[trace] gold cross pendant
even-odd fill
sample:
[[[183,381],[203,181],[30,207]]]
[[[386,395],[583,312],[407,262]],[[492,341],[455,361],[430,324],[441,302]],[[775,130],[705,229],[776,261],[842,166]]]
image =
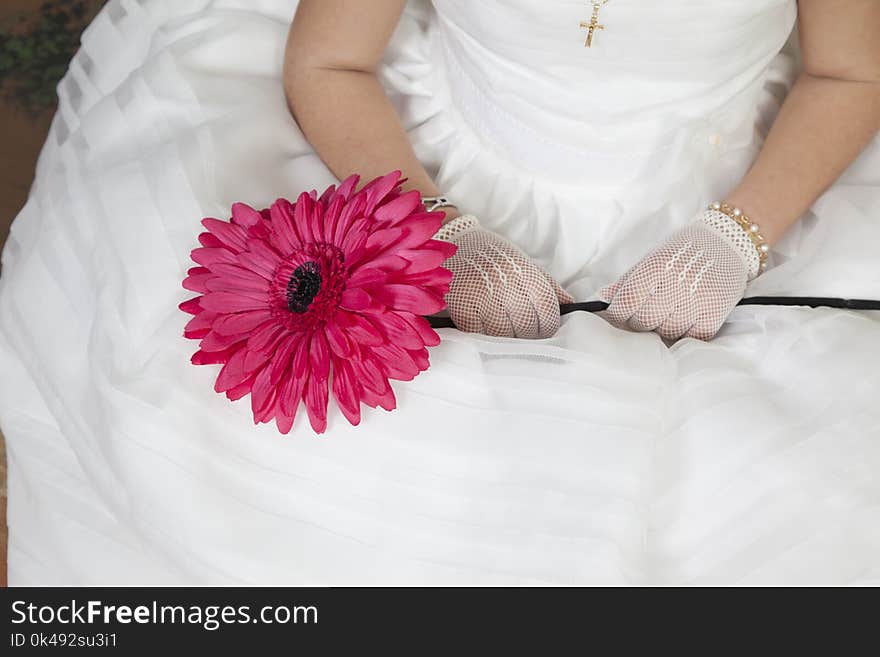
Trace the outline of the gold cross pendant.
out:
[[[585,47],[591,47],[593,41],[595,30],[604,30],[606,26],[599,24],[598,19],[599,13],[601,6],[598,2],[593,2],[593,13],[590,22],[581,21],[579,26],[583,29],[587,29],[588,33],[586,38]]]

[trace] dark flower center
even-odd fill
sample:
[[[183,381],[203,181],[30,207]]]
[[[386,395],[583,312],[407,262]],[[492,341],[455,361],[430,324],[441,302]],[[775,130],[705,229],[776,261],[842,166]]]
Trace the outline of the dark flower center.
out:
[[[287,285],[286,292],[287,306],[293,313],[305,313],[320,290],[322,281],[320,266],[318,262],[308,261],[297,267],[293,272]]]
[[[270,308],[275,319],[289,330],[295,332],[310,331],[333,317],[338,309],[348,276],[342,251],[334,245],[321,243],[311,243],[287,255],[274,272],[270,288]]]

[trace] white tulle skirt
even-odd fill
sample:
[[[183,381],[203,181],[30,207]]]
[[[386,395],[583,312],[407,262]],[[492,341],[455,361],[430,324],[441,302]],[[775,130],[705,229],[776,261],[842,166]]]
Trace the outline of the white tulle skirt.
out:
[[[371,410],[356,429],[332,411],[327,434],[317,439],[302,420],[286,438],[270,426],[254,427],[247,402],[230,403],[212,391],[215,370],[190,366],[180,287],[203,215],[226,216],[233,200],[260,204],[335,182],[289,116],[279,81],[283,48],[294,2],[111,2],[88,31],[60,89],[61,102],[28,203],[12,227],[0,280],[0,418],[9,453],[9,575],[11,584],[257,583],[272,584],[880,583],[880,313],[776,307],[738,307],[713,343],[685,340],[668,347],[657,335],[620,332],[596,315],[570,314],[555,337],[541,342],[497,339],[444,330],[426,373],[395,388],[400,407],[392,413]],[[790,77],[785,55],[772,67],[748,121],[710,122],[692,135],[689,171],[642,176],[617,190],[556,181],[488,147],[450,95],[448,75],[425,8],[416,6],[404,16],[381,73],[421,158],[447,193],[544,262],[579,299],[587,299],[746,170]],[[880,298],[875,251],[880,237],[880,147],[875,143],[776,250],[776,268],[758,280],[748,294],[801,294]]]

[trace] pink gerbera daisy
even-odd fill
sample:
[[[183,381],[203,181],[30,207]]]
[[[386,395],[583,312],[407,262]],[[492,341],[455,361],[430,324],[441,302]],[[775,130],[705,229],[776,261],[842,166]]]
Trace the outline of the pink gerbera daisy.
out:
[[[257,211],[241,202],[234,205],[230,222],[207,218],[202,222],[207,230],[198,237],[201,247],[192,251],[192,259],[201,266],[191,268],[182,286],[201,295],[181,304],[180,309],[195,316],[186,324],[185,337],[201,341],[192,361],[196,365],[223,364],[214,387],[233,401],[250,393],[255,423],[275,420],[281,433],[289,432],[302,399],[312,427],[318,434],[326,430],[328,398],[330,389],[347,421],[356,426],[360,420],[360,403],[390,410],[397,404],[388,379],[411,380],[430,364],[426,347],[439,344],[439,337],[422,316],[442,310],[452,274],[440,265],[456,251],[454,245],[432,239],[442,222],[443,212],[426,213],[417,191],[401,193],[399,170],[369,182],[361,191],[354,193],[359,177],[351,176],[338,187],[332,185],[318,198],[316,191],[301,194],[295,204],[280,198],[268,210]]]

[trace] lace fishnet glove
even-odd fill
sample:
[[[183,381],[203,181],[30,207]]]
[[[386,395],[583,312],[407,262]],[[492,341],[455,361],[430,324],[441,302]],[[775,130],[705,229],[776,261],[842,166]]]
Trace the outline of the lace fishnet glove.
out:
[[[614,324],[638,331],[655,331],[670,341],[686,337],[708,340],[715,336],[732,310],[743,297],[749,277],[749,248],[755,251],[753,246],[738,243],[737,236],[728,229],[713,225],[704,218],[678,231],[664,244],[650,253],[617,281],[599,292],[600,298],[610,303],[606,317]]]
[[[476,218],[471,215],[462,215],[442,227],[434,238],[456,244],[459,250],[443,264],[454,274],[446,300],[452,321],[460,330],[495,336],[523,338],[544,338],[552,336],[560,326],[559,304],[573,302],[572,297],[552,278],[518,248],[500,236],[479,226]]]

